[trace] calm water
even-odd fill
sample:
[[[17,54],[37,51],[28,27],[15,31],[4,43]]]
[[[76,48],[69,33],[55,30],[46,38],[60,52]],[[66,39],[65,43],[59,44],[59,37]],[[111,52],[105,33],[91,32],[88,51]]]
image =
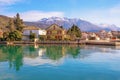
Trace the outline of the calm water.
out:
[[[113,47],[95,46],[88,46],[84,47],[74,46],[37,46],[2,46],[4,45],[0,46],[0,80],[120,80],[120,48]]]

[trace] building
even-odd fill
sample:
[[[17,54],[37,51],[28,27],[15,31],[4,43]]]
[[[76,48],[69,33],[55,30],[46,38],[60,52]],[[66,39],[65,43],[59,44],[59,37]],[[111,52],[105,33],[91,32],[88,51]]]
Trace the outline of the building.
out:
[[[38,36],[45,35],[46,35],[46,30],[43,30],[37,27],[31,26],[32,27],[27,27],[23,29],[23,38],[21,39],[25,40],[29,40],[30,33],[35,33],[37,39],[38,38],[40,37]]]
[[[47,35],[47,40],[64,40],[66,37],[66,30],[55,24],[54,24],[50,26],[46,29],[47,32],[46,37]]]
[[[88,33],[86,32],[82,32],[81,40],[88,40]]]
[[[100,38],[97,34],[93,32],[89,32],[88,39],[91,40],[100,40]]]
[[[113,39],[115,39],[120,38],[120,31],[111,31],[112,35],[113,35]]]
[[[104,30],[102,30],[97,33],[101,40],[110,40],[113,36],[110,30],[109,32],[108,32]]]

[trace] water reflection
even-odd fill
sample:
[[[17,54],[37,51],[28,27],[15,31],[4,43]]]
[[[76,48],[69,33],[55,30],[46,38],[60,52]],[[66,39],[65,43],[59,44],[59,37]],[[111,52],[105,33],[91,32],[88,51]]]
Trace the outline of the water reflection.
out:
[[[28,62],[36,61],[33,63],[37,63],[35,62],[40,61],[39,64],[49,63],[53,64],[55,64],[53,63],[58,64],[59,61],[64,57],[68,55],[69,55],[69,57],[77,58],[77,57],[80,53],[80,47],[74,46],[49,46],[51,45],[47,46],[39,46],[39,48],[37,44],[37,47],[32,45],[26,46],[9,46],[1,45],[0,48],[0,62],[4,62],[8,61],[9,63],[10,70],[11,69],[15,69],[17,71],[21,69],[19,68],[23,66],[23,60],[25,63],[28,59],[29,60]]]
[[[0,48],[0,63],[3,62],[9,62],[9,68],[12,69],[16,69],[14,70],[19,71],[22,66],[26,64],[27,65],[42,65],[46,64],[57,65],[61,64],[65,58],[79,59],[80,61],[80,59],[84,59],[94,54],[95,53],[99,52],[106,53],[113,53],[111,54],[119,53],[119,49],[114,47],[110,47],[96,46],[86,46],[82,47],[78,46],[67,46],[63,45],[65,46],[59,45],[61,46],[56,45],[52,46],[50,45],[42,46],[34,45],[36,46],[31,45],[27,46],[9,46],[1,45]]]
[[[0,46],[0,50],[1,54],[0,52],[1,57],[0,58],[0,62],[3,61],[1,62],[6,61],[10,62],[9,63],[9,67],[12,68],[16,69],[16,71],[20,70],[20,68],[23,64],[23,47],[21,46]]]
[[[64,61],[63,62],[64,58],[69,57],[73,58],[77,58],[77,57],[80,53],[80,47],[74,46],[61,46],[51,45],[53,46],[49,45],[45,45],[47,46],[40,46],[37,48],[36,48],[33,46],[26,46],[26,48],[25,52],[26,50],[25,55],[25,64],[34,66],[39,65],[49,64],[52,65],[56,66],[62,64]],[[31,47],[35,49],[35,51],[33,52],[30,50],[32,49],[28,49]]]

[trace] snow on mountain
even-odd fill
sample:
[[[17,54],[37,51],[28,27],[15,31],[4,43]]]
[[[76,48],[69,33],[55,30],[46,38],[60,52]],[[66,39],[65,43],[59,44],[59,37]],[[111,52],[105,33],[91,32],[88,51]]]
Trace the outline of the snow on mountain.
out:
[[[67,29],[69,28],[74,24],[78,26],[82,31],[98,31],[100,28],[98,26],[86,21],[79,19],[74,18],[74,19],[63,17],[64,18],[56,17],[51,17],[49,18],[44,18],[38,21],[38,23],[43,24],[48,26],[52,24],[59,24],[57,25],[62,26]]]
[[[48,27],[53,24],[58,24],[56,25],[62,26],[66,29],[68,29],[74,24],[78,26],[82,31],[97,31],[104,30],[108,31],[113,30],[120,30],[120,28],[114,25],[102,24],[98,25],[91,23],[87,21],[76,18],[71,18],[61,17],[63,18],[59,17],[49,17],[51,18],[46,18],[40,19],[40,20],[36,22],[31,22],[33,23],[29,22],[25,22],[26,25],[31,25],[36,26],[41,28],[45,28],[44,29]]]
[[[112,25],[108,24],[100,24],[99,27],[103,28],[105,30],[110,31],[111,30],[116,31],[120,30],[120,27],[117,26],[113,24]]]

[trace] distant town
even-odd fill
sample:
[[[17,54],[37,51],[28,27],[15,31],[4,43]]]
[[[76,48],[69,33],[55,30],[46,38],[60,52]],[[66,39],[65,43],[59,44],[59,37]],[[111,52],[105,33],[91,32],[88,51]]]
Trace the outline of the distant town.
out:
[[[42,29],[36,26],[28,26],[24,25],[23,21],[22,20],[21,18],[20,20],[20,15],[17,13],[16,17],[14,19],[10,19],[8,22],[8,24],[5,29],[1,28],[0,31],[0,40],[3,41],[11,42],[16,41],[29,41],[33,42],[42,41],[72,41],[83,40],[81,41],[86,40],[84,41],[91,40],[99,41],[102,40],[108,41],[115,40],[119,40],[120,38],[120,31],[109,31],[101,30],[97,32],[89,32],[81,31],[81,30],[78,26],[73,24],[68,30],[63,27],[64,26],[60,26],[56,24],[52,24],[51,26],[47,26],[47,28],[46,29]]]

